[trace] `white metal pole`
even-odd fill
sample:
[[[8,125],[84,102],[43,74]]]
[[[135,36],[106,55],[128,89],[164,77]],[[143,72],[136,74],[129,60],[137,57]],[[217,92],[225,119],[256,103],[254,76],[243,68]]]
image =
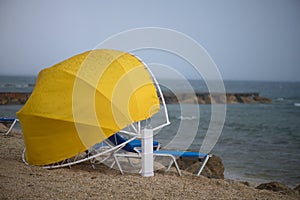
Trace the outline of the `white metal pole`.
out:
[[[153,157],[153,130],[151,129],[146,129],[142,130],[142,176],[147,177],[154,176]]]

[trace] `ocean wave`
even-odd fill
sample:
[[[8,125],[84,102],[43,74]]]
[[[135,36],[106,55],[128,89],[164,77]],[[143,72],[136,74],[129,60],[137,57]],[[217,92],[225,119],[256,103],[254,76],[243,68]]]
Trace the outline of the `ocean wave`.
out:
[[[31,88],[35,86],[35,84],[30,83],[24,84],[20,84],[6,83],[7,84],[2,84],[1,83],[0,88]]]
[[[188,117],[190,116],[181,116],[177,117],[177,119],[184,120],[194,120],[198,118],[194,116]]]
[[[299,107],[300,107],[300,103],[294,103],[294,106]]]

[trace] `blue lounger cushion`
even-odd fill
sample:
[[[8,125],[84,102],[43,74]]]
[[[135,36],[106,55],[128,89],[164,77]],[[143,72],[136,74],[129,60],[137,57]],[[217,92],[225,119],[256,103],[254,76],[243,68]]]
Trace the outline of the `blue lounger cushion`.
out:
[[[0,122],[13,122],[17,119],[14,118],[0,118]]]
[[[126,144],[122,149],[129,152],[136,152],[135,148],[140,147],[142,146],[142,142],[139,140],[136,139]],[[112,142],[114,145],[118,145],[127,141],[128,140],[119,134],[117,133],[113,135],[108,138],[110,142]],[[159,142],[155,141],[153,141],[153,146],[155,147],[159,146]]]
[[[157,150],[159,151],[155,151],[152,153],[159,154],[170,154],[176,157],[183,157],[198,158],[202,158],[208,156],[208,154],[204,154],[199,152],[181,151],[171,150]]]

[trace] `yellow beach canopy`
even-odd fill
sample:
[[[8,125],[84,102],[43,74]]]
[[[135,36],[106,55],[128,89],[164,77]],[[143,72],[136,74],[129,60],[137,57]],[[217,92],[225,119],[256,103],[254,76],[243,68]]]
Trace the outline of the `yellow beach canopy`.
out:
[[[110,136],[134,122],[140,121],[149,118],[159,110],[159,101],[154,84],[150,75],[143,63],[136,57],[128,53],[112,50],[93,50],[75,56],[44,70],[39,73],[35,88],[31,96],[21,110],[17,112],[23,132],[26,149],[25,157],[28,163],[34,165],[46,165],[58,162],[65,159],[70,158],[86,150],[95,144],[104,140]]]

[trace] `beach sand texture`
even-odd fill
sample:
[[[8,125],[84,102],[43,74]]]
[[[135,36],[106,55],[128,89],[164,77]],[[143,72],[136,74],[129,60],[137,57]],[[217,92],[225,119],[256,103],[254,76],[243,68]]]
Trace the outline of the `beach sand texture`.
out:
[[[8,136],[0,135],[0,199],[129,199],[133,198],[136,199],[267,199],[271,200],[280,199],[299,199],[300,196],[296,194],[286,194],[264,190],[259,190],[236,181],[216,179],[211,179],[201,176],[197,177],[189,172],[183,171],[183,176],[179,177],[173,167],[167,174],[161,170],[155,173],[155,177],[143,177],[138,174],[129,174],[121,175],[116,169],[111,169],[104,165],[97,165],[95,170],[88,162],[72,166],[71,168],[62,168],[53,170],[49,170],[38,167],[28,166],[23,163],[21,156],[24,146],[23,138],[21,132],[12,132]]]

